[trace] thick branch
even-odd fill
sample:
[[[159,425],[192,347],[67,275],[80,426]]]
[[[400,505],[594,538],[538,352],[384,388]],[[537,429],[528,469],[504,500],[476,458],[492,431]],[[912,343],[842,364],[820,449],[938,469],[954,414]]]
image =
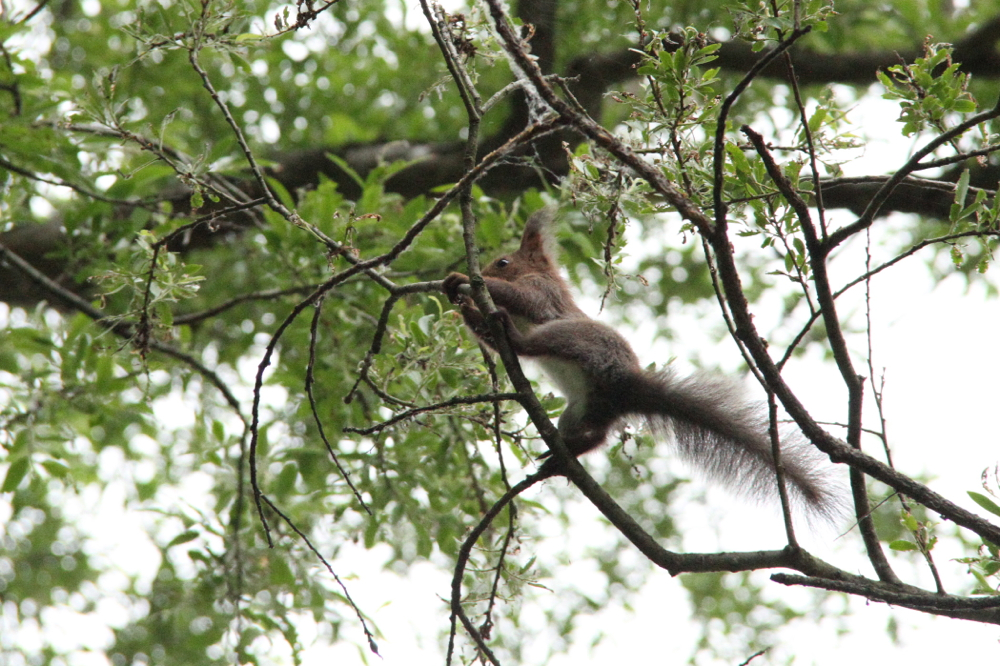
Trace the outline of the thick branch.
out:
[[[780,573],[771,575],[771,580],[786,585],[799,585],[863,596],[870,600],[905,607],[926,613],[993,624],[1000,624],[1000,600],[995,597],[966,598],[949,595],[930,594],[926,592],[913,593],[906,589],[893,590],[884,585],[860,579],[837,581],[828,579]]]
[[[403,160],[413,164],[391,176],[386,189],[409,199],[460,179],[464,173],[464,142],[414,142],[404,140],[303,150],[274,157],[275,166],[264,171],[293,193],[316,185],[321,175],[334,181],[349,200],[361,196],[360,184],[329,155],[334,155],[362,178],[380,164]],[[479,185],[492,196],[509,196],[544,184],[542,176],[552,183],[569,172],[563,142],[572,147],[585,138],[580,132],[564,130],[539,138],[512,155],[480,180]],[[589,116],[599,119],[607,88],[636,77],[635,67],[641,56],[633,50],[623,49],[614,52],[584,54],[570,61],[564,72],[570,91]],[[873,82],[875,70],[920,56],[920,44],[906,51],[848,54],[818,53],[797,45],[791,50],[796,63],[796,74],[801,83],[838,81],[863,84]],[[64,248],[66,241],[57,222],[49,225],[33,225],[0,235],[0,240],[49,277],[78,292],[82,288],[58,277],[70,271],[63,261],[49,258]],[[909,179],[894,187],[878,213],[907,212],[945,219],[952,202],[950,188],[939,186],[954,181],[958,175],[948,174],[939,181]],[[1000,77],[1000,59],[996,47],[1000,26],[999,16],[976,29],[956,44],[953,60],[980,77]],[[555,58],[555,2],[519,3],[519,17],[534,27],[529,46],[543,73],[551,72]],[[255,223],[255,214],[250,211],[215,220],[213,225],[199,225],[170,247],[171,251],[208,246],[232,237],[218,231],[241,230]],[[860,214],[879,187],[874,185],[875,176],[866,181],[837,179],[824,185],[825,208],[848,208]],[[724,42],[713,65],[733,72],[748,72],[768,51],[753,53],[745,42]],[[500,146],[525,127],[527,117],[523,98],[516,96],[501,130],[481,140],[478,152],[485,155]],[[15,273],[0,269],[0,300],[15,305],[35,305],[42,295]],[[258,177],[231,181],[229,188],[251,199],[269,196]],[[190,192],[180,188],[163,196],[177,215],[190,215]],[[998,177],[993,167],[973,165],[972,184],[993,190]],[[59,129],[107,136],[115,133],[105,128],[70,126]],[[786,77],[786,69],[773,65],[762,69],[761,76]],[[668,40],[662,45],[665,50],[677,49],[677,40]],[[211,214],[213,205],[210,201],[202,212]],[[128,214],[126,205],[115,214]]]

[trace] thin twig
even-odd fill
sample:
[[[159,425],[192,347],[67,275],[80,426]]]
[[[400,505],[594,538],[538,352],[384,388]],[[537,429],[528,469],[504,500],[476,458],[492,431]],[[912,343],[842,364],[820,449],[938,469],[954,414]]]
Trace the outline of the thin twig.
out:
[[[874,349],[872,334],[871,279],[867,278],[865,282],[865,315],[866,327],[865,334],[867,349],[867,364],[871,381],[871,388],[879,420],[879,438],[883,445],[887,463],[894,468],[887,430],[887,422],[885,417],[883,401],[885,379],[883,373],[880,386],[875,386]],[[914,538],[930,570],[935,583],[938,594],[946,594],[945,589],[932,555],[928,548],[919,527],[914,534]],[[871,231],[869,227],[865,232],[866,236],[865,251],[865,263],[866,273],[870,273],[871,263]],[[905,495],[897,494],[903,509],[908,515],[912,515],[912,510]]]
[[[775,47],[756,62],[727,96],[720,107],[716,122],[716,129],[713,153],[714,159],[713,200],[716,226],[725,226],[728,208],[723,200],[722,194],[725,180],[724,174],[725,156],[725,138],[729,111],[740,96],[766,67],[795,43],[799,39],[812,30],[808,25],[806,28],[793,30],[789,37],[779,42]]]
[[[420,414],[441,410],[460,405],[477,404],[487,402],[495,403],[505,400],[517,400],[521,397],[516,393],[496,393],[471,396],[459,396],[435,404],[418,407],[404,411],[383,422],[367,428],[344,427],[343,431],[363,435],[371,435],[376,434],[398,423],[412,418]]]
[[[827,238],[827,228],[821,178],[819,174],[818,161],[813,138],[812,130],[810,126],[794,66],[790,52],[785,51],[783,58],[785,62],[788,80],[792,89],[796,105],[799,112],[801,126],[806,142],[813,185],[813,194],[818,215],[820,228],[823,239]],[[797,1],[794,6],[797,15],[799,5]],[[798,17],[796,16],[795,24],[798,28]]]
[[[887,180],[873,197],[860,217],[854,222],[834,231],[824,243],[827,253],[849,237],[872,224],[882,206],[898,185],[920,166],[920,161],[939,147],[960,136],[969,129],[1000,116],[1000,96],[997,103],[990,109],[967,119],[950,130],[934,138],[914,153],[908,161]]]
[[[498,499],[466,538],[461,547],[457,556],[452,580],[451,608],[453,615],[458,617],[481,651],[495,664],[499,663],[483,639],[480,633],[471,623],[462,606],[462,583],[466,566],[471,555],[472,548],[494,519],[513,499],[535,484],[553,475],[550,468],[543,466],[540,470],[530,475],[514,486]],[[449,664],[451,654],[449,649]]]
[[[971,237],[993,236],[1000,239],[1000,231],[983,231],[973,230],[961,232],[924,240],[912,246],[904,252],[857,277],[833,293],[833,298],[837,299],[850,289],[894,265],[900,261],[931,245],[948,242],[962,238]],[[794,351],[809,332],[822,313],[818,310],[813,312],[802,328],[786,349],[777,366],[780,370],[789,361]]]
[[[27,277],[48,293],[75,310],[84,314],[106,330],[130,342],[134,340],[136,333],[134,324],[104,313],[94,307],[75,293],[69,291],[42,273],[14,252],[0,244],[0,261],[8,261]],[[190,366],[217,388],[245,425],[248,421],[241,411],[239,402],[219,375],[191,355],[157,340],[149,340],[149,348],[177,359]]]
[[[176,315],[173,320],[173,324],[178,326],[195,324],[204,320],[215,316],[238,305],[249,302],[274,300],[285,296],[313,292],[319,286],[314,284],[285,288],[246,293],[229,299],[217,305],[202,311],[181,315]]]
[[[42,176],[14,164],[0,156],[0,166],[10,171],[35,181],[58,187],[65,187],[93,200],[116,205],[141,207],[153,211],[157,210],[158,201],[125,200],[109,197],[97,192],[62,179],[55,179]]]
[[[361,625],[368,642],[369,649],[378,656],[378,647],[374,636],[368,627],[360,608],[355,603],[342,579],[335,572],[330,564],[314,545],[305,533],[265,495],[260,496],[272,511],[279,515],[303,541],[306,545],[317,557],[332,576],[342,591],[345,599],[354,611]]]
[[[795,534],[790,502],[787,490],[783,464],[781,457],[780,434],[778,424],[777,404],[773,392],[768,391],[768,429],[771,445],[772,456],[774,463],[776,480],[786,533],[786,538],[789,547],[797,549],[799,546]]]
[[[312,414],[320,436],[341,476],[348,485],[358,501],[369,516],[373,515],[371,510],[352,481],[349,472],[344,468],[326,435],[323,427],[322,420],[319,415],[313,390],[316,349],[316,344],[318,336],[318,325],[321,318],[322,306],[324,299],[320,299],[316,302],[314,315],[310,329],[309,357],[306,370],[305,387],[309,401]]]

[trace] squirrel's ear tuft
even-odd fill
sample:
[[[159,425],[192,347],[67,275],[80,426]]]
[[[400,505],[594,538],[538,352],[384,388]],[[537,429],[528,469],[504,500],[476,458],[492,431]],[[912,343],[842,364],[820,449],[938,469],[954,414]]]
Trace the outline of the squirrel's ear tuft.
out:
[[[527,252],[539,252],[550,258],[556,258],[556,244],[554,232],[554,222],[556,210],[552,207],[546,207],[535,212],[527,220],[522,236],[520,250]]]

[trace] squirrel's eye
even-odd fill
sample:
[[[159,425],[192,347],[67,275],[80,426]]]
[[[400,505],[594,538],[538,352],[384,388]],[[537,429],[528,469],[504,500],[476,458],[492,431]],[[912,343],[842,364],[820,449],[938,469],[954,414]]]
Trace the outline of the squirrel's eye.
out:
[[[496,264],[498,268],[503,268],[509,265],[510,261],[509,259],[503,258],[498,260],[497,260]]]

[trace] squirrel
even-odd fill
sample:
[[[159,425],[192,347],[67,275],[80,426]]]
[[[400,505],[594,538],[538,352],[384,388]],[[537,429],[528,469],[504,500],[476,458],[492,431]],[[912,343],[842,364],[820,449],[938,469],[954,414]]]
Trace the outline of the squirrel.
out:
[[[672,435],[680,456],[708,475],[741,494],[756,498],[776,495],[777,481],[766,412],[743,399],[737,386],[724,377],[700,374],[680,379],[670,370],[644,371],[629,343],[616,330],[587,316],[577,305],[556,264],[550,210],[544,209],[528,218],[518,250],[493,261],[481,271],[513,351],[520,357],[537,360],[568,402],[558,422],[558,430],[571,454],[579,456],[603,445],[609,434],[631,419],[642,418],[655,435]],[[781,462],[790,495],[812,513],[831,519],[840,513],[840,492],[828,481],[820,455],[798,436],[782,441]],[[451,302],[459,306],[467,327],[488,345],[495,348],[484,317],[461,286],[470,282],[462,273],[450,273],[443,282],[443,290]]]

